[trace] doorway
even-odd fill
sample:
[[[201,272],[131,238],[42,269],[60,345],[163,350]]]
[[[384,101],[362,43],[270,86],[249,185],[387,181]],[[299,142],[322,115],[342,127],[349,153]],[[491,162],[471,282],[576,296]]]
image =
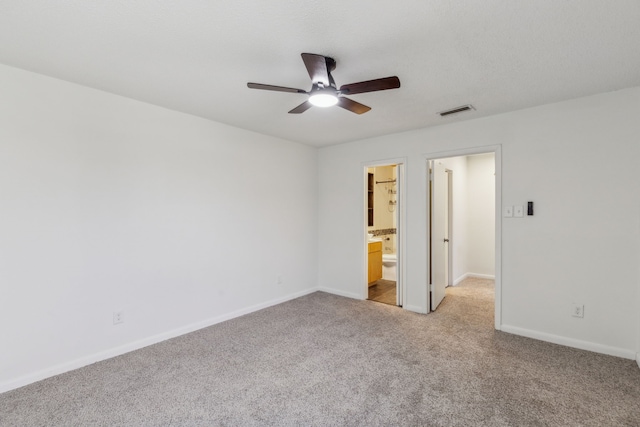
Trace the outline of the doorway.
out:
[[[391,305],[402,306],[403,302],[402,264],[401,236],[403,165],[399,163],[365,165],[365,250],[366,270],[365,299]]]
[[[495,311],[496,329],[500,323],[500,217],[499,213],[500,199],[500,179],[499,146],[490,151],[470,151],[442,153],[427,160],[428,164],[428,244],[429,248],[428,271],[429,289],[427,302],[430,311],[435,311],[445,297],[447,286],[455,286],[468,278],[477,278],[495,281]]]

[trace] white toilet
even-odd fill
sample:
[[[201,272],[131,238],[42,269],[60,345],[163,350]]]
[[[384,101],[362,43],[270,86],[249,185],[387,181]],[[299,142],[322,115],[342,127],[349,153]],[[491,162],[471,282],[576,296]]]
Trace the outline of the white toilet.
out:
[[[394,253],[387,254],[383,253],[382,256],[382,275],[384,280],[397,281],[397,255]]]

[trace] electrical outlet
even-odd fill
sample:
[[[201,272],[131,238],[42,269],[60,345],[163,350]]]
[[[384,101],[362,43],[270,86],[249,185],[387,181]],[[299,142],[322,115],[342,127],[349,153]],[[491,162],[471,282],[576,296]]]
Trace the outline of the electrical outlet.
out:
[[[583,318],[584,316],[584,305],[580,304],[573,304],[572,311],[572,316],[574,317]]]
[[[114,325],[123,323],[124,321],[124,313],[121,309],[121,311],[114,311],[113,314],[113,323]]]
[[[523,217],[524,211],[524,209],[522,205],[518,205],[514,206],[513,216],[516,217]]]
[[[506,217],[513,217],[513,206],[504,206],[503,211],[503,216]]]

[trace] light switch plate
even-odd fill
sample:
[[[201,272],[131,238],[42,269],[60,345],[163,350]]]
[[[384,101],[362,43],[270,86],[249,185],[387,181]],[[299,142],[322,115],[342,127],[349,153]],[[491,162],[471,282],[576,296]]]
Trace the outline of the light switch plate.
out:
[[[503,215],[505,218],[508,217],[513,217],[513,206],[504,206],[503,209]]]
[[[524,209],[522,205],[518,205],[520,206],[514,206],[514,217],[523,217],[524,213]]]

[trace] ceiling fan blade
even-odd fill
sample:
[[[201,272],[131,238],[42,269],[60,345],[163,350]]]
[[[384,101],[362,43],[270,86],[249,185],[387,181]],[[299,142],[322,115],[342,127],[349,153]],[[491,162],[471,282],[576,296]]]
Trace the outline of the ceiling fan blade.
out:
[[[248,88],[257,89],[276,91],[282,92],[299,93],[307,94],[307,92],[301,89],[291,88],[278,86],[270,85],[255,83],[247,83]]]
[[[330,86],[329,72],[326,57],[321,55],[306,53],[302,53],[301,55],[310,77],[313,83],[322,82],[326,86]]]
[[[400,82],[398,76],[393,76],[384,78],[348,84],[344,85],[340,87],[340,92],[349,95],[390,89],[395,89],[400,87]]]
[[[304,112],[313,106],[309,101],[306,101],[301,104],[288,112],[288,113],[293,114],[299,114]]]
[[[363,104],[357,102],[345,97],[340,97],[337,105],[345,109],[357,114],[362,114],[368,112],[371,108]]]

